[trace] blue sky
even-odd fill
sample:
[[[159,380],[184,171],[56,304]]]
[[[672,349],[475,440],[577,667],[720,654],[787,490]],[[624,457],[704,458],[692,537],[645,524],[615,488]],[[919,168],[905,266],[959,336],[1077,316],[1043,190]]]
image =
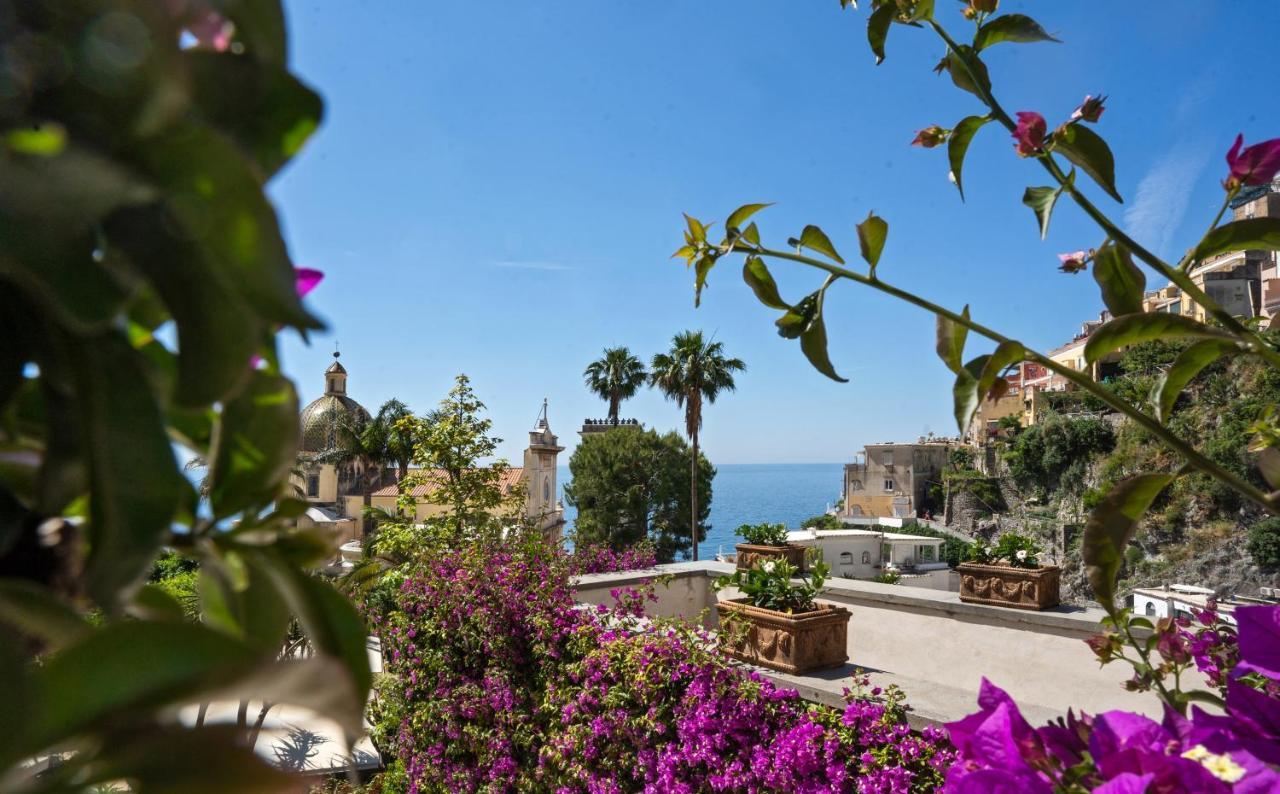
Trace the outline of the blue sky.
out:
[[[858,258],[854,225],[873,209],[891,223],[879,276],[956,308],[969,302],[975,317],[1036,347],[1056,347],[1101,308],[1091,277],[1058,274],[1055,254],[1101,242],[1076,208],[1062,204],[1044,243],[1020,197],[1025,186],[1046,183],[1038,165],[1014,157],[1008,135],[993,124],[978,134],[965,167],[967,204],[948,182],[944,152],[909,147],[914,131],[933,122],[948,126],[979,110],[976,101],[930,71],[942,52],[931,34],[894,26],[885,63],[876,68],[865,40],[866,10],[841,12],[837,0],[704,0],[688,2],[365,0],[361,2],[289,2],[293,68],[327,98],[327,119],[316,136],[272,188],[296,262],[328,273],[310,301],[331,326],[308,347],[290,336],[283,355],[305,401],[318,396],[335,339],[340,341],[353,395],[372,410],[393,395],[424,411],[442,398],[456,372],[466,372],[488,405],[506,456],[517,462],[543,397],[549,398],[552,426],[571,448],[581,419],[606,411],[582,386],[581,369],[607,345],[625,345],[647,359],[685,328],[703,328],[749,364],[737,390],[707,409],[702,443],[714,463],[844,461],[867,442],[913,439],[925,431],[952,434],[949,374],[933,356],[933,317],[849,282],[831,288],[826,309],[831,359],[850,384],[828,382],[773,327],[776,313],[755,302],[734,261],[714,270],[700,310],[693,307],[692,275],[668,256],[681,243],[682,211],[716,221],[749,200],[779,203],[758,217],[766,239],[781,247],[807,223],[822,225],[848,260]],[[1254,46],[1259,30],[1280,30],[1280,4],[1264,0],[1160,4],[1104,2],[1006,3],[1001,10],[1030,12],[1064,44],[998,45],[986,54],[997,93],[1008,110],[1038,109],[1055,125],[1088,93],[1110,96],[1099,130],[1115,150],[1122,207],[1093,189],[1098,202],[1161,253],[1174,256],[1191,244],[1218,206],[1225,151],[1238,131],[1251,141],[1280,135],[1280,115],[1265,56]],[[625,413],[663,430],[683,425],[677,408],[650,391],[626,404]],[[780,264],[772,267],[785,295],[794,301],[820,284],[817,273]],[[941,18],[959,28],[958,3],[939,0]]]

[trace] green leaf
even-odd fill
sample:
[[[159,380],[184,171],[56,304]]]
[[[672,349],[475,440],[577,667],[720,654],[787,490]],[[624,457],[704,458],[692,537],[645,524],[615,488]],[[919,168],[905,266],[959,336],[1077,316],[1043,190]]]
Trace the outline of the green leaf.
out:
[[[963,202],[964,196],[962,182],[962,172],[964,160],[971,142],[977,131],[984,125],[991,120],[990,116],[970,116],[963,119],[957,124],[948,141],[948,154],[950,169]]]
[[[802,231],[799,241],[799,245],[822,254],[840,264],[845,264],[844,260],[839,256],[827,235],[818,227],[814,225],[808,225]]]
[[[939,66],[949,72],[954,85],[982,99],[990,94],[991,86],[989,74],[985,65],[976,51],[967,45],[958,45],[957,51],[949,51]]]
[[[1153,389],[1153,403],[1157,420],[1167,423],[1178,397],[1185,387],[1206,367],[1223,356],[1239,350],[1233,341],[1213,339],[1207,339],[1195,343],[1180,353],[1170,368],[1159,376]]]
[[[1164,340],[1181,338],[1231,340],[1229,335],[1185,316],[1162,313],[1143,313],[1125,315],[1109,321],[1091,334],[1084,348],[1085,359],[1091,364],[1107,354],[1128,346],[1158,339]]]
[[[192,49],[183,52],[192,78],[195,102],[203,119],[229,136],[256,162],[263,177],[270,177],[295,155],[320,124],[323,113],[323,102],[317,94],[280,66],[234,54]]]
[[[754,204],[747,204],[740,207],[731,214],[726,222],[726,229],[741,229],[743,223],[759,211],[772,205],[772,203],[756,203]]]
[[[1196,248],[1192,258],[1197,261],[1203,261],[1222,253],[1244,250],[1261,250],[1280,251],[1280,218],[1270,217],[1261,217],[1235,221],[1215,228],[1208,233]]]
[[[761,303],[771,308],[787,311],[790,307],[780,296],[775,282],[764,261],[757,256],[752,255],[747,257],[743,267],[743,277]]]
[[[877,265],[887,238],[888,228],[887,222],[873,213],[869,213],[865,221],[857,225],[857,231],[859,240],[861,255],[869,265],[873,273]]]
[[[1028,43],[1042,41],[1060,41],[1049,34],[1036,21],[1022,14],[1006,14],[990,20],[980,27],[974,39],[974,48],[980,51],[991,45],[1002,42]]]
[[[74,609],[50,590],[36,583],[20,579],[5,578],[0,580],[0,623],[7,624],[30,636],[39,638],[45,645],[47,650],[55,650],[75,642],[88,635],[90,627]]]
[[[182,406],[201,407],[217,402],[240,389],[249,377],[251,360],[261,344],[266,327],[235,285],[235,274],[220,266],[197,241],[175,234],[178,224],[169,211],[159,204],[117,211],[104,226],[107,235],[146,276],[174,318],[178,335],[175,399]],[[157,354],[165,352],[158,346],[154,346]]]
[[[72,344],[71,370],[75,380],[82,444],[88,459],[91,494],[88,533],[90,550],[85,572],[88,592],[105,608],[115,608],[119,596],[144,576],[167,530],[181,498],[183,480],[178,470],[162,416],[135,351],[117,333]]]
[[[216,517],[225,517],[249,507],[262,505],[277,497],[293,465],[299,435],[297,394],[290,380],[263,370],[254,370],[246,387],[239,395],[225,403],[215,428],[211,453],[209,501]]]
[[[1022,203],[1032,209],[1037,219],[1041,240],[1045,239],[1054,206],[1062,191],[1061,187],[1056,188],[1050,187],[1030,187],[1025,190]]]
[[[695,308],[699,306],[701,293],[705,287],[709,273],[714,267],[718,259],[716,252],[712,249],[705,249],[694,263],[695,275]]]
[[[792,339],[799,338],[810,326],[818,314],[821,289],[807,296],[794,306],[788,308],[785,314],[774,322],[781,337]]]
[[[1143,298],[1146,284],[1144,274],[1134,263],[1128,250],[1119,244],[1109,242],[1096,252],[1093,261],[1093,275],[1100,287],[1104,303],[1115,317],[1143,312]]]
[[[756,224],[752,222],[742,231],[742,239],[745,240],[752,245],[758,247],[760,244],[760,240],[759,231]]]
[[[1082,544],[1082,553],[1087,575],[1097,601],[1109,612],[1114,609],[1115,583],[1124,559],[1124,553],[1140,519],[1160,492],[1175,478],[1172,474],[1143,474],[1122,481],[1113,487],[1092,511],[1084,530]]]
[[[1258,453],[1257,466],[1265,481],[1273,488],[1280,489],[1280,448],[1274,447],[1266,447]]]
[[[840,377],[829,360],[828,351],[828,344],[823,317],[820,311],[816,318],[801,335],[801,349],[808,360],[817,370],[831,379],[843,383],[848,382],[847,378]]]
[[[956,371],[956,379],[953,386],[954,413],[960,435],[964,436],[967,432],[973,416],[977,409],[981,399],[978,390],[978,379],[981,373],[986,367],[989,356],[983,355],[972,360]]]
[[[143,620],[183,622],[186,616],[182,606],[176,598],[155,584],[147,584],[140,588],[126,609],[126,615]]]
[[[697,219],[686,213],[683,213],[688,229],[688,235],[691,243],[706,243],[706,227]]]
[[[942,315],[937,315],[936,352],[939,357],[949,369],[958,374],[963,371],[962,362],[963,353],[968,331],[967,327],[953,321]],[[967,320],[969,316],[969,309],[966,304],[960,315]]]
[[[275,213],[248,161],[230,141],[207,127],[179,126],[136,147],[131,155],[167,192],[165,203],[183,232],[204,251],[247,302],[258,310],[261,319],[302,329],[323,327],[305,310],[296,292],[294,270]]]
[[[1118,202],[1124,202],[1115,187],[1115,171],[1114,158],[1108,145],[1098,134],[1088,127],[1080,124],[1067,124],[1061,134],[1055,134],[1053,140],[1053,149],[1063,154],[1069,160],[1092,178],[1113,198]]]
[[[868,16],[867,31],[868,41],[875,56],[877,66],[885,60],[885,44],[889,28],[892,23],[896,9],[895,2],[885,2]]]
[[[89,766],[91,777],[84,782],[107,784],[122,780],[131,781],[131,790],[157,794],[221,794],[226,791],[241,794],[275,794],[298,790],[298,779],[283,769],[275,767],[244,746],[244,730],[231,725],[220,725],[191,730],[173,728],[145,733],[103,748]]]
[[[978,380],[978,394],[980,398],[988,398],[1005,369],[1024,360],[1026,356],[1026,350],[1021,343],[1010,340],[999,344],[994,352],[989,356]]]
[[[911,9],[910,19],[912,22],[925,21],[932,19],[935,5],[935,0],[915,0],[914,4]]]

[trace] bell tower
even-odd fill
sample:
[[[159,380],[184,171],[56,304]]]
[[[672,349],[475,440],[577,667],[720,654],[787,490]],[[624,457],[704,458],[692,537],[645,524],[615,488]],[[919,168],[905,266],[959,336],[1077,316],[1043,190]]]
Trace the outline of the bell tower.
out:
[[[346,396],[347,372],[339,360],[341,353],[336,350],[333,354],[334,361],[327,369],[325,375],[325,395],[334,396]]]
[[[529,445],[524,454],[525,483],[527,488],[526,517],[536,523],[543,531],[558,537],[564,523],[563,508],[558,502],[557,467],[558,454],[565,449],[558,444],[558,438],[550,429],[547,414],[548,406],[545,398],[535,426],[529,433]]]

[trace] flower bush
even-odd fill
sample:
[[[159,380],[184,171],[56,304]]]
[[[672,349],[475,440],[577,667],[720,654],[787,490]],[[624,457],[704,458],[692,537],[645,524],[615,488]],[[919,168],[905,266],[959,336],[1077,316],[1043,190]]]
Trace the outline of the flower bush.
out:
[[[532,533],[511,541],[441,550],[406,576],[393,611],[370,616],[382,639],[387,677],[380,682],[373,712],[375,741],[390,763],[374,788],[389,792],[469,791],[652,792],[711,791],[885,792],[932,791],[955,757],[940,729],[915,734],[907,727],[901,693],[857,690],[843,711],[807,704],[793,691],[779,689],[720,655],[711,636],[687,625],[642,620],[644,603],[655,597],[651,587],[614,590],[615,605],[590,609],[573,601],[569,574],[579,563]]]
[[[604,573],[651,568],[657,564],[656,551],[652,543],[645,541],[628,547],[621,551],[615,551],[605,544],[592,544],[576,545],[568,558],[569,574],[577,575]]]
[[[1016,533],[1006,533],[993,545],[977,542],[970,546],[967,561],[985,565],[1003,565],[1021,568],[1034,569],[1040,566],[1039,557],[1042,551],[1038,543],[1028,536]]]
[[[785,524],[777,523],[763,523],[759,524],[744,524],[738,527],[736,534],[743,538],[747,544],[773,546],[785,546],[787,542],[787,529]]]

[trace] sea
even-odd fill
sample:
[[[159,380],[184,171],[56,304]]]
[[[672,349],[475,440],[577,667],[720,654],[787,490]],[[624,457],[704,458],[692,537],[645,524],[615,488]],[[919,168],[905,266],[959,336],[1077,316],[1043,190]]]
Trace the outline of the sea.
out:
[[[712,498],[707,537],[699,546],[699,559],[713,558],[718,551],[731,552],[739,540],[734,532],[741,524],[782,523],[795,530],[805,518],[823,513],[841,497],[843,463],[806,463],[802,464],[719,464],[712,486]],[[576,513],[574,508],[565,504],[566,531],[571,529]],[[562,486],[571,480],[568,467],[560,466],[557,479]]]

